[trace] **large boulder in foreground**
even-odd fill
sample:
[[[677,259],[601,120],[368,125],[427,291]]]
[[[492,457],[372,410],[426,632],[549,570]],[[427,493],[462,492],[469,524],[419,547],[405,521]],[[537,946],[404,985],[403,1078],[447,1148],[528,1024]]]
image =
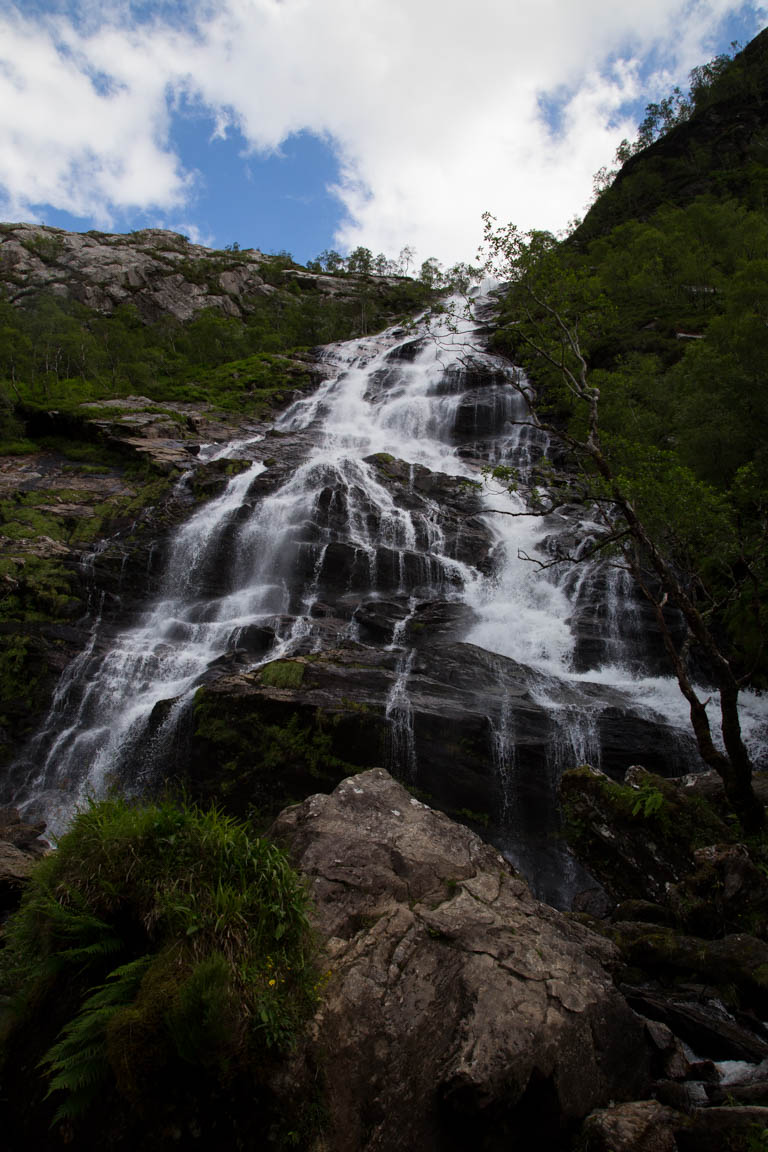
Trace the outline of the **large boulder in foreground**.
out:
[[[612,984],[610,970],[617,954],[611,944],[537,900],[501,856],[472,832],[420,803],[383,770],[374,769],[343,781],[331,795],[316,795],[281,814],[272,829],[311,883],[317,929],[324,939],[330,972],[323,1006],[316,1022],[312,1046],[323,1077],[328,1119],[327,1146],[337,1152],[375,1152],[566,1147],[569,1129],[590,1110],[613,1099],[631,1099],[642,1093],[646,1078],[642,1025]]]

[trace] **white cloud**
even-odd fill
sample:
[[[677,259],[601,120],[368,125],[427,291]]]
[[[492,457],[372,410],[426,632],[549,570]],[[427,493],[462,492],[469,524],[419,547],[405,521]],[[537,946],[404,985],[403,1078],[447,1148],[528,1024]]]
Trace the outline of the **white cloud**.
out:
[[[5,194],[5,211],[11,215],[21,214],[31,204],[46,202],[76,214],[91,215],[108,224],[115,208],[183,204],[190,184],[166,143],[167,119],[162,78],[142,77],[142,84],[116,85],[109,68],[89,69],[87,55],[78,51],[78,44],[68,28],[51,22],[41,26],[12,14],[0,17],[0,178]],[[57,31],[67,35],[70,51],[64,38]]]
[[[90,5],[88,23],[25,18],[9,6],[0,18],[0,146],[7,212],[42,202],[107,221],[113,213],[129,209],[164,210],[189,217],[194,178],[182,172],[169,139],[169,107],[183,95],[211,112],[219,135],[235,123],[256,150],[276,150],[290,133],[306,129],[330,137],[342,163],[338,194],[349,213],[338,243],[394,252],[406,241],[444,260],[473,257],[483,209],[526,226],[560,227],[585,203],[594,170],[609,161],[617,143],[634,126],[619,117],[626,100],[651,98],[717,49],[718,22],[743,6],[730,0],[645,0],[644,5],[613,0],[432,0],[222,0],[214,6],[200,2],[196,24],[152,22],[130,26],[123,7],[99,24]],[[562,130],[552,132],[539,107],[541,96],[562,97]],[[767,9],[751,4],[756,32]],[[655,75],[646,75],[652,53]]]

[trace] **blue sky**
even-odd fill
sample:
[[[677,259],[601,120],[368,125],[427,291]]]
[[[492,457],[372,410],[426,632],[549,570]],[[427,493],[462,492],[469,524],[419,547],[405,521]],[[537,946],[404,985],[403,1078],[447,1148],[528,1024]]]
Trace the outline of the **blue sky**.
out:
[[[171,227],[202,243],[290,251],[303,262],[330,246],[345,252],[359,243],[394,257],[406,243],[447,263],[474,257],[484,209],[528,227],[560,228],[584,210],[595,170],[610,162],[618,141],[632,132],[646,104],[685,80],[690,68],[727,49],[732,39],[745,43],[768,22],[768,7],[720,0],[646,0],[642,6],[608,0],[477,0],[471,6],[452,0],[192,0],[181,3],[97,3],[93,0],[0,0],[0,216],[77,229],[127,230],[149,226]]]
[[[215,123],[210,116],[187,109],[174,114],[169,138],[185,169],[195,174],[189,202],[188,219],[166,218],[151,209],[144,212],[117,212],[109,230],[124,231],[161,223],[182,230],[193,222],[196,241],[218,248],[236,242],[243,247],[259,247],[266,251],[289,250],[300,263],[331,247],[344,210],[340,202],[328,189],[339,179],[339,164],[329,143],[313,133],[301,132],[289,136],[276,152],[265,155],[250,151],[247,140],[237,128],[230,128],[226,136],[214,137]],[[85,231],[103,224],[90,216],[78,216],[47,203],[35,204],[34,221],[76,231]]]

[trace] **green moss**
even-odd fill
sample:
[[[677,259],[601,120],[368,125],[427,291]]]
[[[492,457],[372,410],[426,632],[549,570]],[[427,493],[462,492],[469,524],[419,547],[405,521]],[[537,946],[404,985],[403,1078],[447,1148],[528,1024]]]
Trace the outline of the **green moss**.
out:
[[[50,494],[38,491],[30,493],[18,493],[15,498],[0,501],[0,532],[10,539],[17,540],[29,539],[40,536],[45,536],[53,540],[62,541],[66,540],[67,530],[60,517],[48,510],[42,511],[35,505],[44,503]]]
[[[168,398],[192,402],[203,401],[225,411],[247,412],[254,415],[266,416],[286,401],[289,392],[307,389],[311,383],[309,372],[288,357],[264,353],[257,353],[251,356],[229,362],[215,368],[196,372],[193,380],[163,385],[163,394]]]
[[[262,667],[260,675],[262,684],[269,687],[284,689],[294,689],[300,686],[304,678],[305,666],[300,660],[281,660],[269,663]]]
[[[347,709],[362,715],[371,713],[371,707],[364,703],[353,700],[345,696],[341,696],[341,704]]]
[[[757,966],[753,971],[753,979],[759,984],[768,992],[768,962]]]
[[[683,794],[677,786],[661,777],[650,773],[644,778],[639,788],[623,785],[594,774],[588,766],[568,771],[563,777],[567,789],[563,810],[568,838],[582,842],[591,835],[580,811],[579,790],[587,797],[591,790],[599,794],[601,807],[614,813],[618,821],[638,826],[648,825],[662,842],[668,842],[678,848],[683,844],[691,849],[726,838],[731,839],[714,809],[701,797]],[[578,786],[576,791],[571,790],[572,783]]]
[[[328,716],[319,709],[305,708],[297,709],[290,703],[283,704],[265,696],[244,696],[224,694],[201,687],[195,697],[193,742],[187,768],[189,784],[201,796],[222,796],[230,809],[236,812],[255,811],[267,822],[282,807],[324,787],[333,787],[346,775],[359,771],[362,765],[346,758],[343,751],[355,745],[356,731],[350,732],[346,721],[357,719],[354,713]]]
[[[41,704],[44,697],[47,668],[44,649],[40,641],[29,635],[19,633],[0,636],[0,697],[6,723],[15,716],[30,716]]]
[[[39,450],[38,445],[30,439],[18,438],[12,439],[4,439],[0,440],[0,455],[7,455],[14,456],[31,454]]]
[[[468,808],[450,809],[449,814],[455,817],[463,822],[467,822],[485,827],[489,824],[489,814]]]
[[[80,600],[73,594],[75,586],[75,576],[59,561],[30,555],[0,557],[0,578],[4,584],[4,594],[0,602],[0,620],[33,621],[67,618],[79,608]]]
[[[86,440],[60,435],[48,435],[40,438],[39,443],[41,449],[61,455],[75,463],[83,463],[107,468],[121,466],[126,462],[124,454],[106,445]]]

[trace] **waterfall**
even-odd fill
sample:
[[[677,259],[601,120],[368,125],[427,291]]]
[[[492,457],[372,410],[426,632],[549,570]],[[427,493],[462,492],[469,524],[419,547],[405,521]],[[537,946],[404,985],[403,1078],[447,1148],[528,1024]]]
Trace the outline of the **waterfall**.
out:
[[[535,873],[537,856],[523,845],[541,803],[551,806],[559,772],[582,761],[599,765],[621,739],[626,718],[661,731],[667,747],[678,741],[680,760],[692,760],[686,708],[675,683],[644,664],[643,627],[626,575],[602,563],[541,569],[535,562],[561,534],[585,538],[594,527],[567,514],[532,515],[521,494],[487,490],[482,467],[500,462],[528,478],[548,443],[535,429],[519,423],[527,411],[517,370],[477,346],[481,337],[454,332],[450,319],[422,321],[326,348],[323,354],[328,376],[312,395],[297,399],[277,420],[271,437],[200,446],[202,460],[229,459],[242,462],[222,494],[194,512],[174,535],[159,595],[135,625],[107,641],[94,626],[91,644],[63,676],[49,720],[14,767],[10,797],[61,830],[86,795],[100,793],[112,779],[133,790],[161,771],[165,745],[198,689],[230,653],[251,670],[273,659],[322,652],[337,646],[378,644],[388,655],[389,680],[378,710],[389,727],[389,768],[419,788],[421,765],[431,739],[420,719],[426,710],[438,718],[445,699],[448,730],[461,700],[487,743],[474,760],[491,774],[497,811],[492,814],[500,847]],[[563,901],[558,885],[575,873],[554,843],[557,822],[548,816],[533,838],[550,840],[540,892]],[[446,636],[433,661],[418,646],[419,628],[429,606],[439,605]],[[747,698],[744,730],[756,749],[766,743],[762,702]],[[579,641],[593,626],[601,631],[594,650]],[[482,665],[484,681],[477,685],[472,669]],[[370,622],[378,605],[382,620]]]

